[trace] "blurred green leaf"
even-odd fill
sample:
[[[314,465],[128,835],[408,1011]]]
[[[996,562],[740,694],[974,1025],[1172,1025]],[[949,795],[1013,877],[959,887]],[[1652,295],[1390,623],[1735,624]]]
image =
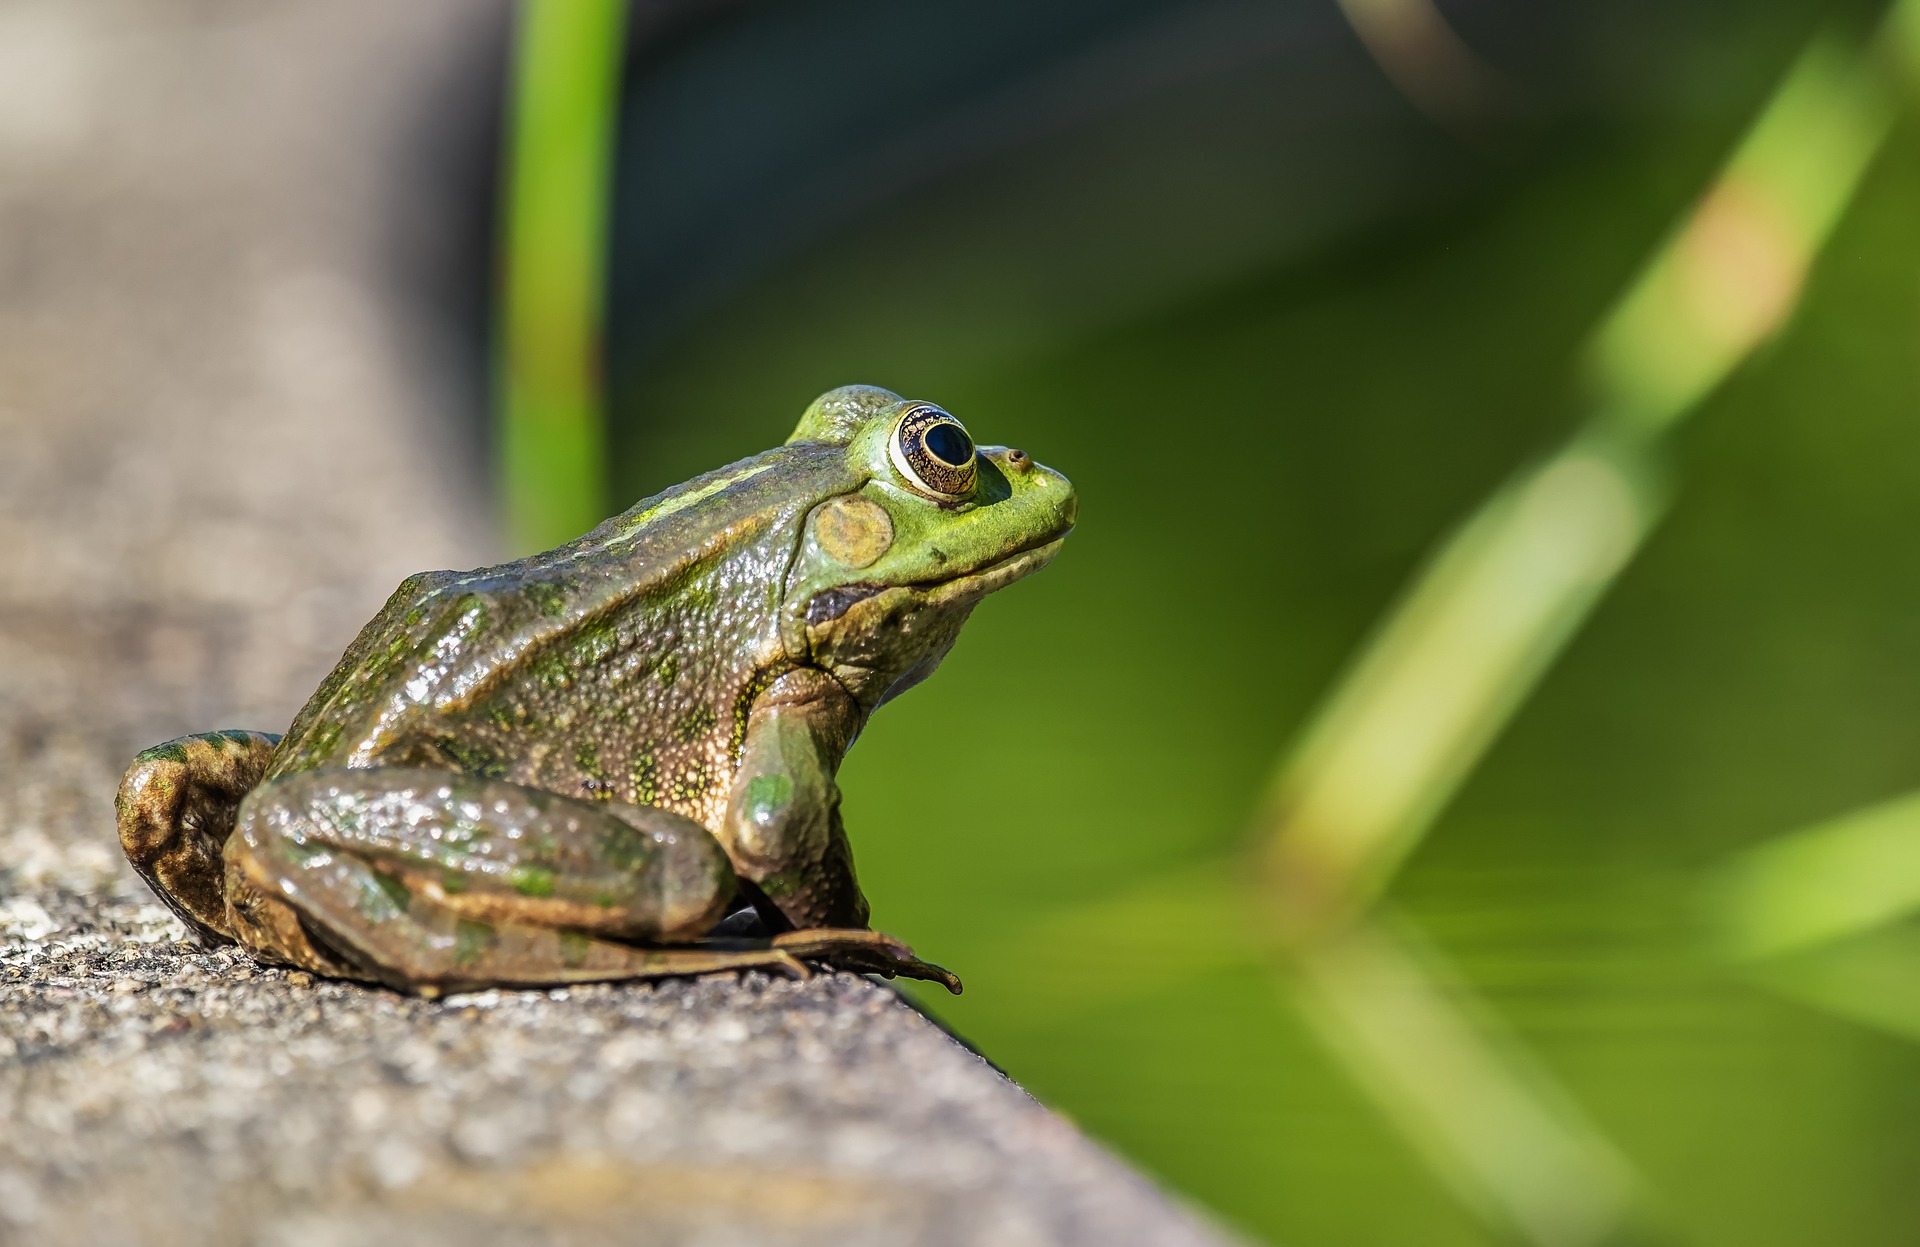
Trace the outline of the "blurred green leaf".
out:
[[[1648,264],[1598,330],[1586,357],[1586,386],[1594,408],[1588,432],[1543,465],[1494,495],[1440,550],[1317,715],[1302,744],[1288,755],[1260,814],[1277,920],[1301,938],[1351,918],[1377,894],[1639,546],[1657,514],[1658,435],[1690,410],[1780,325],[1799,299],[1805,276],[1893,121],[1891,97],[1870,58],[1846,54],[1822,38],[1801,57],[1699,206]]]
[[[1337,1058],[1471,1206],[1535,1244],[1594,1244],[1619,1233],[1638,1202],[1626,1163],[1564,1093],[1454,991],[1368,912],[1387,882],[1636,551],[1655,520],[1661,436],[1777,330],[1799,300],[1807,272],[1892,124],[1891,96],[1872,61],[1819,40],[1800,59],[1707,194],[1602,323],[1586,356],[1589,430],[1558,454],[1495,494],[1442,546],[1284,763],[1259,816],[1272,922],[1281,933],[1297,996]],[[1873,909],[1876,896],[1836,886],[1799,892],[1779,882],[1824,847],[1834,875],[1848,875],[1846,860],[1889,855],[1888,834],[1877,827],[1805,850],[1747,890],[1759,912],[1740,929],[1793,933],[1832,919],[1833,897],[1848,895]]]
[[[1741,962],[1775,957],[1865,932],[1920,912],[1920,793],[1900,798],[1764,844],[1722,869],[1712,883],[1710,905],[1717,944],[1727,955]]]
[[[604,432],[600,358],[614,125],[623,43],[625,0],[524,0],[520,12],[508,142],[498,379],[499,429],[497,455],[507,541],[514,555],[549,548],[594,526],[604,515]]]
[[[1635,1212],[1637,1181],[1620,1155],[1525,1048],[1488,1011],[1474,1006],[1469,995],[1409,927],[1376,919],[1317,941],[1291,958],[1282,986],[1304,1011],[1322,1040],[1464,1201],[1493,1225],[1508,1225],[1526,1241],[1559,1247],[1612,1241]]]
[[[1795,951],[1748,967],[1750,977],[1786,997],[1836,1017],[1888,1033],[1910,1042],[1920,1042],[1920,994],[1914,987],[1920,980],[1920,929],[1910,923],[1869,930],[1851,938]]]

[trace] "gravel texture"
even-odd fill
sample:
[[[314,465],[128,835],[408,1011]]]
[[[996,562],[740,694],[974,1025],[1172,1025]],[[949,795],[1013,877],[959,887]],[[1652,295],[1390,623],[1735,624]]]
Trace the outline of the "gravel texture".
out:
[[[435,1003],[257,966],[235,950],[200,951],[157,905],[17,895],[0,905],[0,1240],[24,1243],[469,1244],[477,1243],[1196,1244],[1216,1241],[1164,1198],[878,984],[833,974],[801,984],[754,975],[640,985],[463,994]]]
[[[460,184],[447,163],[498,64],[502,8],[475,0],[343,0],[262,6],[250,0],[0,0],[0,1243],[258,1245],[608,1243],[1202,1244],[1224,1241],[877,983],[846,975],[475,993],[432,1002],[260,967],[234,949],[201,949],[124,867],[112,833],[111,792],[135,749],[194,729],[283,726],[355,630],[407,572],[482,564],[494,555],[459,414],[475,397],[433,297],[433,276],[451,262],[443,221]]]

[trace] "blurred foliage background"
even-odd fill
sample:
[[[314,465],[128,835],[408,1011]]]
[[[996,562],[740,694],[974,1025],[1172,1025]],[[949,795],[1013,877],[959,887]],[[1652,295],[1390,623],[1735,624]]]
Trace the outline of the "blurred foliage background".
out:
[[[873,920],[966,976],[966,996],[927,1003],[1031,1090],[1166,1182],[1261,1238],[1292,1243],[1907,1243],[1920,1216],[1920,995],[1919,808],[1779,840],[1920,787],[1920,228],[1920,143],[1893,52],[1913,4],[1453,4],[994,0],[964,6],[797,0],[637,8],[628,24],[589,18],[541,70],[522,39],[520,118],[540,83],[596,84],[617,36],[625,65],[584,127],[576,222],[611,204],[601,249],[554,260],[595,274],[605,314],[572,347],[591,368],[561,373],[585,481],[516,452],[515,338],[503,343],[510,412],[500,447],[523,545],[572,536],[538,527],[592,495],[602,513],[781,440],[813,394],[855,380],[942,402],[984,441],[1017,444],[1077,482],[1082,523],[1054,568],[983,607],[933,685],[880,714],[841,776]],[[1719,342],[1731,373],[1660,445],[1634,443],[1621,479],[1641,510],[1580,603],[1493,662],[1512,669],[1450,780],[1436,779],[1357,928],[1288,938],[1287,786],[1271,779],[1436,551],[1503,486],[1606,418],[1586,345],[1662,251],[1809,47],[1824,39],[1828,84],[1878,119],[1854,132],[1790,125],[1768,194],[1833,199],[1835,228],[1723,252],[1728,298],[1793,314]],[[509,224],[509,264],[570,228],[565,206]],[[1698,355],[1687,325],[1658,323],[1653,339]],[[1858,184],[1833,155],[1864,133]],[[1418,641],[1435,670],[1451,670],[1440,634]],[[1446,720],[1446,689],[1403,703]],[[536,310],[509,280],[505,320]]]

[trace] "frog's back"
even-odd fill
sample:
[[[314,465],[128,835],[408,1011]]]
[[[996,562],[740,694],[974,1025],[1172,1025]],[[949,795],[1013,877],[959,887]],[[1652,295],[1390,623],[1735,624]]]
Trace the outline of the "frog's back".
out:
[[[359,635],[295,721],[273,762],[270,777],[323,766],[426,766],[502,778],[559,792],[662,805],[709,823],[724,796],[748,703],[770,677],[789,664],[780,644],[780,603],[805,514],[820,498],[858,486],[839,447],[802,442],[763,453],[649,498],[573,542],[529,559],[469,572],[428,572],[408,578]]]

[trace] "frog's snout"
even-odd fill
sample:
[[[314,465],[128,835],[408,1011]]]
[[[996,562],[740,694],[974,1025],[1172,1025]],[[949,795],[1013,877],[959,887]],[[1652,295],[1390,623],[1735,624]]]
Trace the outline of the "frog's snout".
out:
[[[1065,475],[1034,460],[1026,451],[1015,448],[992,446],[978,449],[988,487],[982,490],[982,504],[961,522],[979,525],[981,549],[977,557],[967,560],[968,566],[1004,556],[1006,549],[1023,550],[1060,539],[1076,525],[1078,506],[1075,488]]]
[[[1078,501],[1077,492],[1065,475],[1033,463],[1029,459],[1026,473],[1037,476],[1052,504],[1059,535],[1063,536],[1072,529],[1077,521]]]

